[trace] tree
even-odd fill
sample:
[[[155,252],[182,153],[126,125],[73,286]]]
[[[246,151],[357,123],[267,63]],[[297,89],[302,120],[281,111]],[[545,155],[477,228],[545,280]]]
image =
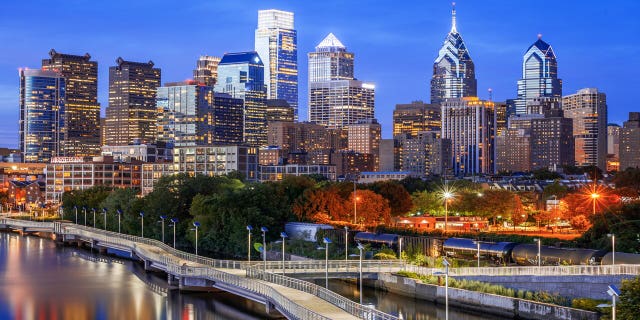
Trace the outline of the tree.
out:
[[[554,180],[562,178],[562,177],[559,173],[550,171],[547,169],[539,169],[533,171],[533,178],[537,180]]]
[[[411,196],[403,186],[402,184],[394,181],[383,181],[370,184],[368,188],[388,200],[390,207],[392,216],[397,216],[404,215],[411,210],[413,205]]]
[[[435,215],[433,214],[438,213],[444,212],[444,204],[443,200],[440,195],[436,192],[430,192],[425,190],[423,191],[417,191],[412,194],[413,210],[415,212],[419,212],[424,214],[428,214]]]
[[[543,199],[546,200],[553,197],[554,196],[558,199],[560,199],[564,197],[568,193],[568,189],[567,187],[562,185],[557,181],[554,182],[554,183],[546,186],[543,191]]]
[[[624,188],[629,188],[636,191],[636,195],[640,193],[640,168],[632,168],[630,167],[616,173],[614,177],[613,181],[617,189]]]
[[[619,297],[619,301],[617,304],[617,315],[618,319],[625,320],[633,320],[638,319],[638,315],[640,315],[640,277],[635,277],[634,279],[624,280],[623,281],[620,289],[621,293]]]
[[[498,216],[503,216],[505,217],[511,215],[516,205],[514,194],[510,191],[501,189],[499,190],[488,190],[478,195],[477,199],[475,199],[475,211],[478,216],[489,217],[494,219]]]
[[[303,195],[296,200],[292,208],[293,212],[299,221],[308,221],[322,223],[326,223],[330,221],[346,221],[351,222],[353,217],[349,208],[342,197],[339,196],[337,188],[328,188],[326,189],[308,189],[304,191]]]
[[[369,190],[359,190],[356,195],[357,207],[357,224],[376,225],[390,222],[391,214],[391,210],[388,203],[388,200],[384,199],[381,195]],[[349,199],[349,203],[353,203],[354,199],[354,195],[353,192]]]

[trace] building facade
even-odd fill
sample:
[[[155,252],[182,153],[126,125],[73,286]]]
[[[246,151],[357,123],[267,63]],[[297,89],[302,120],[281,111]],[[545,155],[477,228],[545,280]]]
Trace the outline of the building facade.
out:
[[[331,181],[336,181],[336,169],[334,165],[318,165],[320,164],[313,165],[291,164],[285,165],[259,165],[259,181],[263,182],[272,181],[279,181],[283,180],[285,176],[292,175],[292,176],[315,175],[319,175],[324,177]]]
[[[268,126],[268,146],[276,146],[281,149],[283,158],[289,163],[293,162],[307,164],[330,164],[330,159],[331,151],[338,149],[333,143],[331,132],[321,125],[311,123],[287,122],[270,122]],[[305,157],[296,161],[293,159],[301,156]]]
[[[222,58],[218,57],[204,55],[199,57],[196,64],[196,68],[193,72],[193,79],[197,82],[205,85],[211,87],[215,86],[217,79],[217,68]]]
[[[443,176],[447,174],[451,157],[451,141],[447,139],[441,139],[440,135],[440,131],[421,131],[414,137],[408,134],[398,136],[404,138],[399,140],[402,145],[400,156],[400,171],[409,172],[415,177],[424,177],[432,175]]]
[[[562,110],[558,108],[546,110],[543,118],[536,118],[531,120],[531,170],[546,169],[553,171],[557,171],[563,167],[575,164],[575,141],[573,137],[575,130],[573,127],[573,120],[565,117]]]
[[[448,99],[442,105],[442,138],[451,140],[452,155],[450,167],[454,175],[459,176],[481,174],[490,174],[494,172],[494,137],[495,133],[494,108],[493,102],[481,100],[475,97]]]
[[[576,94],[569,95],[562,98],[562,107],[565,117],[573,119],[573,133],[575,141],[575,164],[578,166],[596,166],[602,170],[606,170],[607,140],[607,106],[605,93],[599,91],[595,88],[580,89]]]
[[[531,139],[530,130],[522,129],[503,129],[500,133],[496,135],[495,142],[495,147],[496,153],[495,157],[496,171],[498,173],[511,172],[528,172],[531,168]]]
[[[65,78],[59,73],[54,71],[34,70],[26,69],[20,71],[19,131],[20,149],[25,162],[48,162],[54,157],[64,153],[63,144],[66,131],[65,119],[65,101],[66,87]]]
[[[62,154],[66,156],[95,156],[100,154],[100,107],[97,96],[97,87],[98,65],[97,61],[91,61],[91,57],[88,53],[82,56],[78,55],[63,54],[51,49],[49,53],[50,59],[42,59],[42,70],[55,71],[61,74],[65,79],[65,112],[63,121],[66,126],[61,148]]]
[[[106,143],[113,146],[120,145],[127,145],[137,141],[144,143],[152,143],[156,140],[157,130],[156,90],[161,84],[161,70],[154,67],[154,63],[150,61],[145,63],[126,61],[120,57],[116,61],[117,65],[109,68],[109,105],[106,109]]]
[[[414,101],[409,104],[397,104],[393,113],[393,136],[401,134],[408,134],[412,137],[417,137],[419,132],[428,131],[441,131],[441,108],[439,105],[431,104],[427,104],[421,101]]]
[[[243,141],[252,146],[262,146],[266,145],[266,127],[267,123],[266,118],[267,111],[266,104],[266,87],[264,81],[264,65],[257,52],[250,52],[228,53],[224,55],[218,67],[218,81],[215,87],[215,91],[230,94],[233,98],[242,99],[244,102],[244,116]]]
[[[518,82],[517,98],[515,101],[516,114],[523,114],[527,113],[527,104],[529,100],[541,97],[547,97],[560,98],[562,95],[562,82],[558,77],[557,62],[553,47],[541,39],[541,35],[539,35],[538,40],[529,47],[523,56],[522,71],[522,77]]]
[[[461,35],[457,32],[455,3],[452,12],[452,22],[451,29],[444,42],[433,65],[433,74],[431,82],[431,104],[440,104],[444,103],[445,99],[452,98],[474,97],[477,96],[477,81],[475,77],[475,67]]]
[[[113,157],[114,161],[119,162],[127,162],[136,161],[149,162],[153,163],[158,162],[172,161],[173,154],[171,149],[167,149],[164,144],[156,145],[137,144],[139,145],[115,146],[107,146],[109,145],[102,146],[102,156],[109,157]]]
[[[620,167],[620,130],[621,128],[618,124],[610,123],[607,126],[607,172],[619,171]]]
[[[348,52],[346,48],[334,34],[331,33],[317,45],[314,52],[308,53],[309,67],[309,83],[336,80],[354,80],[354,53]]]
[[[381,126],[376,119],[368,119],[364,120],[361,120],[356,123],[347,126],[348,146],[348,150],[354,151],[360,153],[371,154],[374,159],[374,171],[378,171],[380,166],[380,154]]]
[[[620,130],[620,147],[619,145],[620,161],[619,170],[624,170],[628,168],[640,168],[640,112],[629,112],[629,120],[624,122],[623,126]]]
[[[298,111],[298,73],[297,50],[297,32],[294,27],[294,14],[288,11],[273,10],[262,10],[258,11],[258,26],[255,32],[255,51],[258,53],[264,64],[264,76],[268,99],[283,99],[293,108],[295,120],[297,119]]]
[[[267,123],[274,122],[293,122],[297,119],[293,108],[289,104],[286,100],[282,99],[266,99],[267,117]]]
[[[247,181],[256,181],[258,178],[258,148],[238,145],[218,145],[214,146],[178,147],[174,148],[174,155],[173,157],[175,173],[185,173],[192,176],[201,174],[210,176],[225,175],[236,171],[244,175]]]

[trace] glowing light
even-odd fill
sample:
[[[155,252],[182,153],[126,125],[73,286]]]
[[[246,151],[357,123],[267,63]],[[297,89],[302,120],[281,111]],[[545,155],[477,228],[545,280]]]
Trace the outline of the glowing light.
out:
[[[591,196],[592,199],[596,199],[600,197],[601,196],[597,193],[592,193]]]

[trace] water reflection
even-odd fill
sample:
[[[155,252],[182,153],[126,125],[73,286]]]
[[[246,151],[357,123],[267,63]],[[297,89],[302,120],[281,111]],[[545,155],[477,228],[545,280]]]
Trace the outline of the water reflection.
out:
[[[174,319],[267,319],[263,305],[225,293],[183,293],[167,290],[166,279],[159,275],[146,273],[140,265],[127,260],[122,260],[93,254],[85,250],[67,247],[57,247],[52,241],[33,237],[22,237],[18,235],[0,232],[0,319]]]

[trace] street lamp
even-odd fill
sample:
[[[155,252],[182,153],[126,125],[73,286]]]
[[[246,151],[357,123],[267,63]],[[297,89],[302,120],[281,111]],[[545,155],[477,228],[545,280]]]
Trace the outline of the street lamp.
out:
[[[445,320],[448,320],[448,278],[449,262],[444,257],[443,262],[444,267],[445,265],[445,274],[444,272],[445,278]],[[434,275],[442,275],[442,272],[434,272]]]
[[[165,214],[160,216],[161,221],[158,222],[161,222],[161,231],[162,235],[161,237],[163,244],[165,241],[165,237],[164,226],[164,222],[166,218]]]
[[[328,288],[328,246],[331,241],[329,238],[325,237],[323,238],[323,242],[325,245],[325,288],[329,289]]]
[[[362,286],[363,286],[362,281],[363,283],[362,268],[362,263],[364,246],[359,242],[357,243],[357,247],[359,250],[359,279],[360,281],[359,286],[360,304],[364,303],[363,302],[363,296],[362,298],[363,293]]]
[[[251,233],[253,229],[254,228],[250,225],[248,225],[247,224],[246,229],[248,232],[248,250],[247,257],[248,257],[247,261],[250,262],[251,260]]]
[[[540,238],[536,238],[532,240],[535,242],[537,242],[538,246],[538,252],[537,257],[538,267],[541,267],[541,240]]]
[[[615,265],[615,235],[610,233],[611,234],[607,234],[607,237],[611,238],[612,244],[612,265]]]
[[[75,216],[75,224],[78,224],[78,210],[77,206],[74,206]]]
[[[612,310],[612,320],[615,320],[616,318],[616,297],[619,297],[620,293],[620,290],[614,285],[609,285],[608,288],[607,292],[612,298],[612,306],[611,304]]]
[[[268,232],[268,229],[264,226],[260,229],[262,233],[263,243],[263,249],[262,253],[263,255],[264,269],[266,272],[266,232]]]
[[[444,229],[445,235],[448,231],[448,200],[453,197],[453,194],[451,192],[445,191],[447,192],[444,192],[443,196],[445,204],[445,227]]]
[[[87,210],[85,209],[87,209],[84,205],[82,208],[84,215],[84,224],[86,227],[87,223]]]
[[[594,216],[596,212],[596,203],[597,199],[601,196],[598,193],[594,192],[591,195],[591,197],[593,201],[593,210],[592,212]]]
[[[285,238],[289,237],[288,236],[285,232],[281,232],[280,235],[282,239],[282,268],[283,276],[285,273]]]
[[[64,220],[64,208],[65,207],[61,206],[59,208],[59,215],[61,220]],[[2,210],[3,206],[4,205],[0,204],[0,211]]]
[[[93,228],[96,228],[96,216],[95,218],[96,212],[96,208],[92,208],[93,218]]]
[[[141,237],[144,238],[144,212],[140,211],[142,212],[139,212],[139,214],[141,218]]]
[[[356,180],[354,177],[353,184],[353,193],[354,211],[354,225],[357,225],[357,193],[356,184]]]
[[[176,246],[176,225],[178,221],[178,219],[176,218],[170,218],[171,224],[169,225],[173,227],[173,248],[177,247]]]
[[[196,228],[191,230],[195,230],[195,251],[196,257],[198,254],[198,228],[200,227],[200,223],[194,220],[193,225]]]
[[[121,233],[121,218],[122,212],[119,208],[117,211],[118,223],[118,233]]]
[[[480,266],[480,241],[474,241],[477,247],[477,268],[481,267]]]
[[[104,222],[104,229],[106,232],[107,228],[107,208],[103,208]]]
[[[348,259],[348,226],[346,226],[344,227],[345,231],[345,261],[349,260]]]

